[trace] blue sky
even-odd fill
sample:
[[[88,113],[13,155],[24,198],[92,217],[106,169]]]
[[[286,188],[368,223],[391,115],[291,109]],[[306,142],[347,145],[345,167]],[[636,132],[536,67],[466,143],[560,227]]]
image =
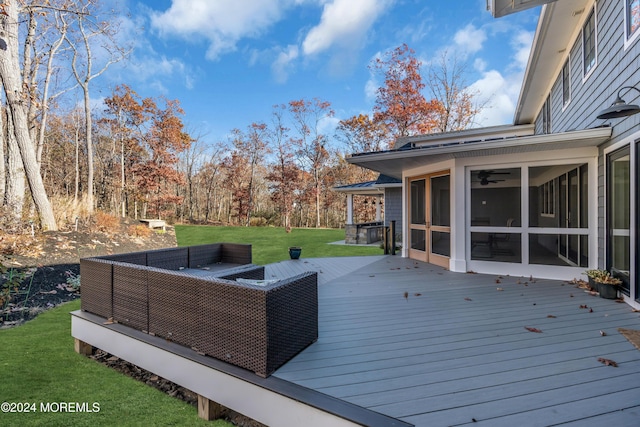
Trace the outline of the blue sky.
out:
[[[337,115],[324,125],[329,133],[337,121],[358,114],[371,112],[379,83],[367,67],[373,58],[404,43],[409,45],[426,66],[445,50],[456,55],[467,67],[465,81],[487,101],[487,107],[478,119],[481,126],[511,123],[539,13],[538,8],[495,20],[486,9],[486,0],[431,1],[401,0],[125,0],[123,11],[129,10],[120,34],[124,41],[134,43],[131,60],[110,69],[102,83],[109,87],[122,83],[128,84],[142,96],[162,96],[179,100],[186,113],[184,119],[191,133],[202,135],[205,142],[223,141],[234,127],[243,129],[253,122],[269,121],[273,105],[303,98],[310,99],[316,97],[330,102]],[[109,90],[102,89],[101,95],[108,96]]]

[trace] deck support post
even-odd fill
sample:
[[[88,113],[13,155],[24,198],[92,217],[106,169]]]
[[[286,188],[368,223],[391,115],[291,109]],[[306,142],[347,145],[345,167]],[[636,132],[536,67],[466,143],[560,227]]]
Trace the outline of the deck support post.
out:
[[[198,414],[199,418],[209,421],[211,421],[222,418],[224,407],[218,403],[198,394]]]
[[[86,356],[91,356],[93,353],[93,346],[87,343],[76,338],[74,340],[74,348],[76,353]]]

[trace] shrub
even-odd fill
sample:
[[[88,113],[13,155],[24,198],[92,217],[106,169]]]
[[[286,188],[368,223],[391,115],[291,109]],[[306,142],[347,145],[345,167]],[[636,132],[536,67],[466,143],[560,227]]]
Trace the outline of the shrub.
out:
[[[128,234],[128,235],[132,236],[145,238],[150,236],[152,233],[154,231],[145,225],[141,224],[136,224],[138,225],[130,225],[127,230]]]
[[[94,217],[94,223],[98,230],[105,233],[109,233],[118,231],[120,225],[120,221],[117,217],[101,211],[97,211]]]

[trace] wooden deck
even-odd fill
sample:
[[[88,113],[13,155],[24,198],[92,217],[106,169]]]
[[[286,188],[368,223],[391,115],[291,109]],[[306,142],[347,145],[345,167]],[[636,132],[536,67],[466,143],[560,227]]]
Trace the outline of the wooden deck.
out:
[[[552,425],[599,426],[640,426],[640,351],[618,333],[617,328],[640,329],[640,315],[625,304],[592,296],[570,284],[558,281],[473,274],[452,273],[434,266],[395,256],[307,259],[283,262],[267,266],[266,277],[283,277],[302,271],[319,271],[320,339],[277,371],[274,376],[418,426],[488,425],[495,426],[548,426]],[[618,367],[604,366],[597,358],[605,358],[617,362]],[[530,332],[526,327],[540,329],[542,333]]]

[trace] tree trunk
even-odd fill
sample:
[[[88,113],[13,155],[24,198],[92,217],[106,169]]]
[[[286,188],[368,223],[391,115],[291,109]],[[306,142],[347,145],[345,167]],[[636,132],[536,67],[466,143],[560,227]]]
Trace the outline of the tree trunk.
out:
[[[86,193],[87,201],[87,211],[91,216],[94,211],[94,162],[92,138],[92,121],[90,105],[90,97],[88,83],[80,85],[82,86],[84,97],[84,109],[85,117],[86,139],[87,161],[87,189]]]
[[[4,125],[5,121],[4,109],[2,104],[0,101],[0,208],[4,205],[6,189],[6,175],[7,171],[5,161],[6,156],[5,151],[5,146],[6,136],[5,129]]]
[[[0,54],[0,75],[7,99],[7,105],[10,110],[17,144],[18,144],[32,197],[39,215],[42,227],[46,230],[58,230],[53,210],[49,201],[39,169],[36,158],[33,142],[30,137],[28,126],[28,119],[22,100],[23,89],[20,80],[17,25],[18,19],[18,9],[16,0],[6,0],[4,4],[6,15],[0,18],[0,28],[3,32],[2,37],[6,43],[6,50]]]
[[[7,125],[7,155],[8,177],[5,199],[8,213],[11,217],[11,222],[15,224],[19,223],[22,217],[24,206],[26,189],[24,168],[19,148],[14,135],[14,130],[10,119]],[[9,112],[9,119],[12,117]]]

